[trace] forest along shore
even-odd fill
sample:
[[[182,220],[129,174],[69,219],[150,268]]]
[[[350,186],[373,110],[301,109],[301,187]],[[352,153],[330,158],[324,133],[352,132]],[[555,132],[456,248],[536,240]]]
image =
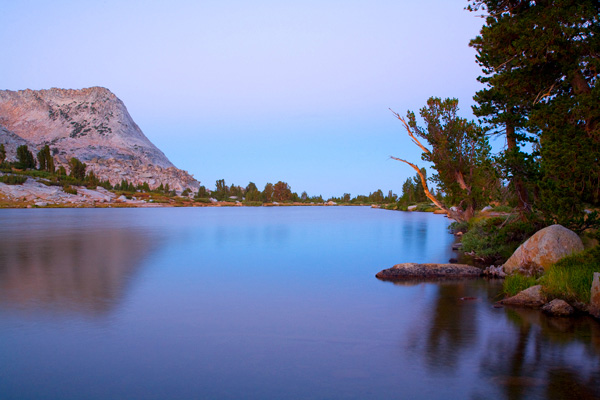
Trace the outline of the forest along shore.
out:
[[[99,186],[93,189],[82,186],[71,186],[67,192],[62,186],[53,186],[30,177],[20,184],[8,184],[0,183],[0,208],[29,208],[52,207],[62,208],[77,207],[174,207],[178,206],[193,207],[261,206],[334,206],[339,205],[333,201],[308,203],[294,202],[285,202],[251,203],[236,201],[223,201],[198,199],[191,196],[173,196],[156,193],[137,192],[135,193],[115,191],[111,191]]]

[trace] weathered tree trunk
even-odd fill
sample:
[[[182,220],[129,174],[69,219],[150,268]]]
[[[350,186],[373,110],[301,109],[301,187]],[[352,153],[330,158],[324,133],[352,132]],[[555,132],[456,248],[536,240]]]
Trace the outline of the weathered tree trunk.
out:
[[[426,179],[420,169],[414,164],[402,159],[390,156],[392,159],[403,162],[412,167],[418,174],[421,180],[423,187],[424,192],[427,197],[440,209],[446,212],[449,218],[453,219],[458,222],[466,222],[473,214],[472,209],[470,213],[465,213],[460,210],[456,210],[449,208],[443,203],[439,200],[429,191]]]
[[[515,188],[515,190],[518,200],[518,209],[522,212],[529,212],[531,209],[529,202],[528,192],[521,176],[519,172],[515,171],[514,161],[511,162],[511,167],[513,175],[512,182]],[[506,127],[507,147],[510,153],[514,153],[518,150],[517,145],[517,140],[514,125],[507,123]]]
[[[577,69],[572,73],[571,83],[574,92],[576,96],[585,95],[590,94],[592,90],[590,86],[583,75],[579,69]],[[586,120],[585,131],[589,134],[595,130],[598,124],[598,120],[591,117],[587,117]]]

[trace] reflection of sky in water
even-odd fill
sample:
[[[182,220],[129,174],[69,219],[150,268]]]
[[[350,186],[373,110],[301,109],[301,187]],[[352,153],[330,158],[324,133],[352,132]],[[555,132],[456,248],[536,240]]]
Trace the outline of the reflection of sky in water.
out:
[[[540,315],[490,307],[499,289],[497,283],[481,280],[458,283],[396,285],[374,279],[375,272],[399,262],[445,262],[454,254],[448,250],[454,238],[446,233],[447,220],[441,216],[346,207],[258,208],[115,210],[2,210],[0,240],[0,393],[6,398],[222,398],[357,398],[560,398],[547,393],[563,393],[565,386],[589,399],[593,381],[599,379],[599,325],[586,319],[565,322]],[[460,297],[477,297],[468,302]]]

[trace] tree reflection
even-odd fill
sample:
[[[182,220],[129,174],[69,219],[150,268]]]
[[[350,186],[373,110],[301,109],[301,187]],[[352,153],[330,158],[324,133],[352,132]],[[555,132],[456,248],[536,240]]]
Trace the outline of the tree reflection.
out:
[[[29,309],[51,309],[61,312],[95,315],[108,313],[116,306],[124,295],[128,285],[137,270],[141,260],[152,246],[152,240],[134,231],[111,229],[80,231],[75,230],[59,234],[35,231],[0,240],[0,307],[22,310]]]
[[[513,325],[511,330],[499,332],[491,332],[487,339],[486,351],[481,359],[480,370],[481,377],[489,380],[503,392],[506,399],[513,400],[536,398],[559,399],[571,398],[584,399],[600,399],[600,389],[597,384],[600,380],[600,355],[592,339],[600,334],[598,323],[588,318],[554,318],[545,316],[539,310],[519,309],[506,309],[507,320]]]
[[[537,310],[525,309],[492,309],[499,289],[497,284],[483,280],[466,282],[440,283],[434,288],[430,282],[424,295],[432,298],[412,326],[404,348],[414,354],[414,361],[422,359],[426,370],[443,378],[457,379],[466,384],[473,399],[503,398],[509,400],[532,399],[600,399],[600,323],[588,317],[574,318],[561,318],[549,317]]]

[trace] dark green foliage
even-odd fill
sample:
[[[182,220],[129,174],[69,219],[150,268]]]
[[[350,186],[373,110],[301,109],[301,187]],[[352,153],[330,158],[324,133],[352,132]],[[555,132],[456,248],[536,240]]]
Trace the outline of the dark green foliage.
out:
[[[243,188],[232,183],[229,187],[229,196],[227,197],[235,197],[241,200],[243,196],[244,192],[244,188]]]
[[[85,178],[85,182],[87,187],[89,188],[93,188],[98,187],[100,182],[93,171],[90,171]]]
[[[71,172],[70,171],[70,176],[78,180],[82,181],[85,180],[87,164],[83,163],[78,159],[74,157],[69,160],[69,165]]]
[[[560,223],[574,229],[581,229],[585,203],[600,205],[600,116],[598,78],[600,67],[598,52],[600,45],[600,3],[596,0],[552,0],[542,1],[524,0],[516,1],[479,0],[471,2],[469,9],[485,8],[489,14],[480,36],[471,43],[478,53],[477,59],[483,69],[484,76],[478,78],[487,86],[474,97],[479,104],[473,111],[499,133],[506,134],[508,149],[502,164],[515,184],[515,193],[521,203],[535,193],[534,207],[543,211],[548,223]],[[526,156],[519,148],[519,143],[534,142],[533,153]],[[586,224],[598,224],[588,220]]]
[[[33,155],[26,145],[22,145],[17,147],[17,162],[16,167],[23,169],[35,169],[36,163]]]
[[[292,196],[291,188],[287,183],[282,181],[278,181],[273,187],[273,199],[278,202],[283,202],[291,200]]]
[[[54,173],[55,169],[54,162],[49,146],[45,145],[37,154],[38,165],[38,169],[44,171],[51,172],[49,173]]]
[[[0,144],[0,165],[4,163],[6,159],[6,152],[4,144]]]
[[[134,184],[130,182],[125,179],[122,179],[121,183],[116,185],[115,185],[114,189],[117,190],[125,192],[136,192],[136,188]],[[163,190],[159,190],[159,192],[163,192]],[[162,183],[161,186],[162,188]]]
[[[75,195],[77,195],[77,189],[76,189],[69,185],[64,185],[63,188],[64,192]]]
[[[243,203],[244,206],[249,206],[253,207],[262,206],[263,204],[263,202],[261,201],[250,201],[247,200],[243,201]]]
[[[274,189],[273,188],[273,184],[269,183],[267,183],[263,191],[263,201],[269,203],[273,201],[273,193]]]
[[[191,191],[189,188],[187,188],[182,192],[181,196],[184,197],[186,197],[190,195]]]
[[[224,201],[228,199],[229,195],[229,189],[227,185],[226,184],[224,179],[221,179],[216,181],[216,190],[212,193],[214,198],[215,198],[220,201]]]
[[[463,234],[467,232],[469,227],[469,223],[467,222],[461,222],[453,221],[448,227],[448,229],[449,233],[453,234],[458,233],[463,233]]]
[[[262,198],[262,193],[261,193],[253,182],[249,182],[245,189],[245,200],[248,202],[261,202]]]
[[[67,174],[65,167],[61,165],[58,169],[57,171],[57,175],[61,177],[66,176]]]
[[[433,97],[427,100],[427,105],[419,111],[426,124],[426,128],[418,127],[415,114],[411,112],[407,113],[408,124],[416,135],[426,140],[431,147],[431,151],[422,153],[422,159],[433,163],[436,173],[430,178],[446,195],[446,201],[464,210],[466,218],[470,217],[475,210],[488,203],[498,182],[495,170],[491,160],[490,147],[484,130],[473,122],[458,116],[458,99],[442,99]]]
[[[199,199],[204,198],[209,198],[208,192],[205,186],[200,186],[198,191],[195,196],[195,197]]]
[[[104,180],[99,182],[98,186],[102,187],[107,190],[112,190],[113,188],[109,180]]]
[[[593,278],[593,272],[600,272],[600,245],[581,253],[569,256],[562,259],[552,266],[541,279],[544,292],[549,296],[563,299],[569,301],[577,301],[589,303],[591,294],[590,292]]]
[[[419,175],[417,174],[412,178],[407,178],[402,187],[402,194],[398,201],[398,206],[404,208],[407,206],[419,203],[429,201],[425,194],[423,185]],[[421,168],[421,173],[427,178],[427,172],[425,168]]]
[[[2,175],[4,176],[0,176],[0,182],[5,184],[12,185],[21,185],[26,182],[27,178],[26,176],[14,175]]]
[[[537,231],[544,227],[543,223],[534,220],[530,221],[508,217],[495,217],[479,220],[473,220],[469,222],[469,231],[462,236],[463,251],[468,252],[473,252],[478,260],[485,264],[493,264],[498,265],[503,264],[522,243]]]
[[[384,198],[383,191],[380,189],[378,189],[378,190],[372,193],[370,193],[369,197],[369,201],[372,203],[380,204],[384,202]]]

